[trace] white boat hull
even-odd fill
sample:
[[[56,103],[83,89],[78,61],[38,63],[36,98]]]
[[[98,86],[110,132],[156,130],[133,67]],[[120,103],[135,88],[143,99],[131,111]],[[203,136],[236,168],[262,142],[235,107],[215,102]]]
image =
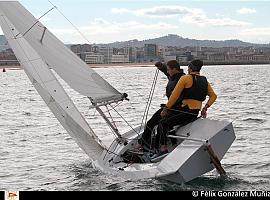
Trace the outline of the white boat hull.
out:
[[[124,137],[134,141],[130,142],[127,146],[119,145],[116,141],[111,145],[110,152],[105,151],[99,161],[93,162],[97,167],[103,171],[117,175],[127,179],[135,180],[149,178],[159,178],[178,183],[186,183],[206,173],[211,171],[215,168],[211,161],[209,154],[207,153],[205,144],[203,140],[208,140],[220,160],[221,160],[229,149],[235,139],[235,135],[232,123],[224,121],[220,121],[205,119],[198,119],[198,120],[184,127],[180,128],[177,132],[178,136],[191,135],[186,138],[200,140],[202,141],[185,140],[178,145],[176,149],[169,153],[170,154],[158,163],[153,163],[133,164],[129,165],[122,160],[121,155],[129,149],[132,149],[136,142],[139,136],[133,131],[126,133]]]

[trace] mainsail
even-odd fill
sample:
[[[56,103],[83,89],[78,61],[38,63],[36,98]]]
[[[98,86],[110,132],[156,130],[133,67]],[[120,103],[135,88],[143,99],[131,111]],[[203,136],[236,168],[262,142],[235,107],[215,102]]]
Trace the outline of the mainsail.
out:
[[[50,59],[53,59],[47,51],[48,55],[43,57],[38,54],[40,53],[47,54],[42,52],[47,48],[37,48],[38,44],[34,49],[32,46],[35,40],[33,37],[31,45],[28,38],[22,36],[24,30],[19,31],[17,30],[23,27],[17,25],[27,21],[27,19],[24,20],[23,17],[16,17],[12,18],[13,22],[16,22],[16,26],[12,23],[6,13],[10,14],[11,12],[15,15],[18,13],[25,12],[18,2],[0,1],[0,25],[10,45],[32,83],[43,99],[54,114],[63,126],[82,149],[94,160],[98,159],[104,149],[104,148],[100,141],[96,136],[65,91],[48,66],[44,61],[50,63]],[[80,80],[71,83],[79,83],[75,86],[81,85],[80,78],[76,77]],[[62,54],[69,53],[65,49]],[[58,52],[58,57],[62,56],[61,52]],[[66,69],[64,62],[63,67],[62,71]],[[18,24],[17,20],[20,18],[22,19]],[[61,71],[60,65],[56,68]],[[58,61],[53,61],[53,63],[58,64]],[[39,49],[39,53],[37,53],[36,49]],[[57,48],[60,50],[63,46]],[[63,73],[67,76],[68,76],[68,73]],[[73,58],[74,62],[77,59]],[[19,33],[20,35],[16,37]]]
[[[88,97],[95,103],[101,103],[113,101],[115,102],[123,100],[123,95],[114,88],[92,69],[70,50],[58,39],[41,23],[17,1],[5,2],[0,2],[0,6],[3,13],[16,28],[20,34],[14,36],[17,38],[24,37],[32,48],[37,52],[50,68],[53,68],[62,79],[67,82],[68,85],[79,93]]]

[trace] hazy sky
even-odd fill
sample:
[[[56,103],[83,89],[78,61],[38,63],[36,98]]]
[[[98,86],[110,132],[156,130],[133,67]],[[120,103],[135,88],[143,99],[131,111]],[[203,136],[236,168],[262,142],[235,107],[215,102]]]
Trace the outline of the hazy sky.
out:
[[[261,1],[257,2],[253,1],[203,1],[183,1],[179,0],[175,1],[155,0],[93,0],[51,0],[84,34],[91,43],[104,43],[137,39],[141,40],[163,36],[169,34],[176,34],[186,38],[199,39],[219,40],[238,39],[249,42],[262,43],[270,43],[270,11],[270,1]],[[81,37],[78,33],[57,10],[54,10],[42,19],[42,22],[65,43],[86,43],[86,40]],[[47,0],[19,0],[31,13],[33,13],[37,18],[53,7]]]

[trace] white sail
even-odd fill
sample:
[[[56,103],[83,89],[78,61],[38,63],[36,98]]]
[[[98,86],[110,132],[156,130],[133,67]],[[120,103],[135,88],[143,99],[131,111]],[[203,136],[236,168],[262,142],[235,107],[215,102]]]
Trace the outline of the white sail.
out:
[[[32,47],[50,67],[54,69],[61,78],[66,81],[69,86],[83,95],[90,97],[95,103],[110,101],[118,101],[122,100],[122,94],[115,89],[92,69],[70,50],[48,30],[44,26],[42,23],[38,22],[36,18],[22,6],[19,2],[15,1],[8,2],[4,1],[0,1],[0,6],[3,13],[15,27],[19,32],[18,38],[23,36]]]
[[[21,65],[38,92],[51,110],[63,126],[82,149],[94,160],[98,159],[104,149],[101,143],[96,136],[65,91],[48,66],[38,54],[31,46],[24,37],[13,37],[19,33],[16,28],[5,15],[3,11],[7,7],[11,6],[15,2],[0,2],[0,24],[8,42],[20,62]]]

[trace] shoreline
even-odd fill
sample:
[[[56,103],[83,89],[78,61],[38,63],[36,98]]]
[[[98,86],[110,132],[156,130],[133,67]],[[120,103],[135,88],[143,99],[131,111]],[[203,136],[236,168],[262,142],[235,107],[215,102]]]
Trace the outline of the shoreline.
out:
[[[268,65],[270,64],[270,60],[268,61],[229,61],[231,62],[225,61],[202,61],[204,62],[204,66],[209,66],[228,65]],[[101,68],[120,67],[146,67],[155,66],[155,63],[157,62],[153,62],[149,63],[129,63],[111,64],[89,64],[87,65],[93,68]],[[180,66],[187,66],[191,63],[189,62],[179,62]]]
[[[151,62],[153,63],[127,63],[109,64],[88,64],[88,66],[95,69],[96,68],[126,68],[145,67],[153,67],[155,66],[155,62]],[[270,61],[259,61],[261,62],[255,61],[251,61],[245,62],[241,61],[227,62],[218,62],[208,61],[204,61],[204,65],[207,66],[229,65],[234,65],[232,66],[241,65],[269,65],[270,63]],[[21,69],[20,65],[14,65],[10,66],[0,65],[0,70],[2,71],[3,69],[14,70],[21,70]],[[180,65],[183,66],[188,66],[190,62],[180,62]]]

